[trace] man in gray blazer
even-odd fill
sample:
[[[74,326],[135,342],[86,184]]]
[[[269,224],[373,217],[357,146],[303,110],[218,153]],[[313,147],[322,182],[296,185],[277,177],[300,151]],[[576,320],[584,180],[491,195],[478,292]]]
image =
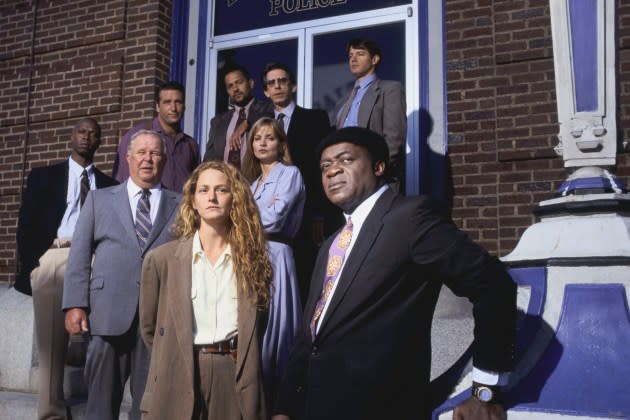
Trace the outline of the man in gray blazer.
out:
[[[131,138],[127,154],[131,178],[121,185],[95,191],[89,195],[82,209],[73,237],[65,277],[63,300],[66,328],[70,334],[90,334],[85,371],[85,377],[88,384],[88,399],[86,417],[90,419],[118,419],[125,382],[131,376],[131,392],[133,399],[131,419],[140,419],[139,405],[144,391],[149,362],[149,354],[143,343],[138,330],[138,309],[139,287],[143,258],[149,250],[172,239],[169,228],[175,218],[180,199],[180,194],[161,188],[160,180],[166,157],[166,145],[158,133],[142,129]]]
[[[399,81],[387,80],[382,80],[377,76],[376,71],[382,56],[379,46],[373,41],[368,39],[357,38],[349,41],[347,48],[350,71],[356,79],[353,90],[337,102],[334,113],[335,120],[330,123],[338,129],[351,126],[357,126],[367,128],[379,134],[384,137],[388,146],[390,159],[389,165],[390,176],[395,180],[394,187],[404,187],[405,165],[405,148],[407,132],[406,102],[403,87]]]

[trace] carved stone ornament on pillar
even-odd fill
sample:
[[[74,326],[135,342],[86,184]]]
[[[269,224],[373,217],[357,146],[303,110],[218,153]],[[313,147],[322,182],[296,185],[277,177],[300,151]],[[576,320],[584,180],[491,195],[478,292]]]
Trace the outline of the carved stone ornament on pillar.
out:
[[[565,167],[599,166],[611,166],[615,164],[617,148],[617,136],[615,118],[615,44],[614,1],[604,0],[552,0],[550,4],[552,21],[554,61],[559,126],[559,143],[555,148],[556,153],[563,157]]]

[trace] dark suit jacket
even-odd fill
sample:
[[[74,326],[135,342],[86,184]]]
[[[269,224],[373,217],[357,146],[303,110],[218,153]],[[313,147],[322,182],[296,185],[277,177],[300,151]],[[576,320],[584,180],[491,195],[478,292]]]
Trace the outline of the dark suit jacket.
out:
[[[227,139],[226,136],[229,124],[234,112],[234,108],[214,116],[211,121],[209,137],[204,156],[203,161],[218,160],[224,160],[224,153]],[[248,112],[247,120],[250,128],[259,118],[266,116],[274,118],[273,108],[270,102],[266,101],[261,101],[255,98]]]
[[[191,419],[195,403],[194,387],[195,379],[195,365],[193,347],[193,310],[190,291],[192,282],[192,238],[170,242],[149,253],[143,264],[139,314],[142,337],[151,353],[151,362],[148,377],[153,379],[148,381],[142,401],[141,409],[145,414],[144,419]],[[260,337],[265,328],[261,323],[264,317],[238,288],[238,337],[235,381],[234,385],[243,420],[253,420],[266,419],[266,403],[264,394],[260,353]]]
[[[319,161],[316,151],[318,145],[324,137],[330,133],[331,129],[327,113],[318,109],[307,109],[296,106],[292,115],[287,135],[293,163],[300,169],[306,186],[306,202],[303,223],[309,226],[314,217],[322,217],[330,225],[334,225],[332,219],[341,212],[330,204],[323,193],[319,165]],[[334,223],[335,225],[331,233],[339,227],[339,223]],[[338,222],[337,217],[333,221]]]
[[[513,356],[516,287],[500,262],[471,241],[436,210],[426,197],[402,197],[388,189],[378,200],[365,221],[341,275],[315,341],[311,340],[308,326],[321,293],[328,253],[333,237],[324,243],[319,253],[305,310],[305,323],[290,356],[284,382],[274,412],[292,415],[291,420],[306,419],[398,419],[426,419],[429,412],[430,336],[432,318],[441,285],[445,284],[458,295],[469,297],[474,304],[475,336],[473,355],[475,366],[482,369],[501,372],[512,370]]]
[[[85,308],[89,315],[89,326],[91,335],[114,336],[125,334],[132,325],[137,313],[142,265],[144,257],[149,250],[172,239],[170,228],[177,213],[181,194],[166,189],[162,189],[158,210],[148,239],[144,247],[140,247],[136,236],[134,223],[129,203],[127,188],[128,179],[124,184],[96,191],[88,195],[81,212],[73,237],[64,280],[63,309],[78,308]]]
[[[390,159],[390,173],[400,179],[404,176],[404,168],[406,157],[405,148],[407,132],[406,100],[402,85],[399,81],[383,80],[377,78],[368,88],[360,103],[358,117],[358,126],[367,128],[383,136],[388,144]],[[351,91],[346,96],[340,99],[335,106],[334,118],[336,118],[340,110],[349,98]]]
[[[17,232],[17,250],[20,264],[14,287],[20,292],[31,295],[30,272],[39,265],[39,259],[50,246],[55,238],[67,206],[66,202],[68,186],[69,163],[67,160],[58,164],[32,169],[27,180],[27,187],[24,191],[19,216]],[[118,182],[104,174],[95,168],[94,172],[97,188],[103,188],[118,184]]]

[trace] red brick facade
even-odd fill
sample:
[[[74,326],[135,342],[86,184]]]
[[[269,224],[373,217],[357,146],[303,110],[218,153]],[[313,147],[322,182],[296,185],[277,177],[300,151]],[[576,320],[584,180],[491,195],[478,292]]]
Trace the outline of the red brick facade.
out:
[[[492,253],[504,256],[514,248],[524,230],[536,221],[531,211],[540,201],[551,198],[569,172],[563,168],[563,160],[552,151],[557,142],[558,125],[555,98],[554,68],[549,10],[549,0],[446,0],[447,37],[447,76],[449,155],[453,177],[454,203],[453,216],[457,224]],[[619,136],[627,139],[630,134],[630,3],[618,2],[617,16],[618,64],[617,97]],[[630,161],[626,153],[620,152],[616,173],[626,180],[630,174]]]
[[[159,0],[149,1],[37,1],[34,38],[32,1],[4,1],[0,9],[0,95],[3,99],[0,111],[0,139],[3,151],[0,159],[0,281],[10,281],[15,271],[15,238],[20,198],[20,186],[23,181],[22,166],[24,160],[26,177],[32,167],[48,165],[66,159],[69,155],[69,137],[73,124],[82,117],[91,116],[98,120],[102,129],[102,144],[95,157],[96,165],[109,174],[120,135],[140,119],[153,117],[155,84],[168,78],[170,38],[170,1]],[[31,66],[31,39],[34,39],[33,61]],[[28,106],[30,125],[24,125]],[[27,97],[30,76],[31,96]],[[25,144],[26,131],[29,141]]]
[[[15,237],[21,185],[31,168],[61,161],[69,155],[69,134],[76,119],[89,115],[97,118],[103,130],[102,145],[96,156],[96,165],[109,173],[119,137],[136,122],[153,115],[154,86],[168,77],[171,0],[136,1],[130,0],[37,2],[33,62],[31,67],[33,10],[30,1],[9,0],[0,5],[0,94],[0,140],[3,152],[0,159],[0,282],[11,280],[15,269]],[[448,125],[450,158],[454,198],[453,216],[457,224],[492,253],[504,255],[513,249],[523,231],[535,221],[531,211],[539,201],[550,198],[568,173],[552,149],[556,142],[557,125],[552,47],[548,0],[446,0]],[[618,112],[619,137],[630,138],[630,2],[618,2]],[[626,179],[630,176],[630,157],[621,152],[616,173]],[[30,125],[24,124],[28,109]]]

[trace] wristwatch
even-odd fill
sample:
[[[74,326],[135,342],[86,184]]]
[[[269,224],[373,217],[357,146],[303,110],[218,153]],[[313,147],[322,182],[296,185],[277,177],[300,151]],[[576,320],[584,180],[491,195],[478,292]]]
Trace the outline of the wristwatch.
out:
[[[480,401],[486,403],[493,403],[498,402],[500,393],[499,388],[495,386],[491,386],[477,383],[473,383],[472,391],[473,395]]]

